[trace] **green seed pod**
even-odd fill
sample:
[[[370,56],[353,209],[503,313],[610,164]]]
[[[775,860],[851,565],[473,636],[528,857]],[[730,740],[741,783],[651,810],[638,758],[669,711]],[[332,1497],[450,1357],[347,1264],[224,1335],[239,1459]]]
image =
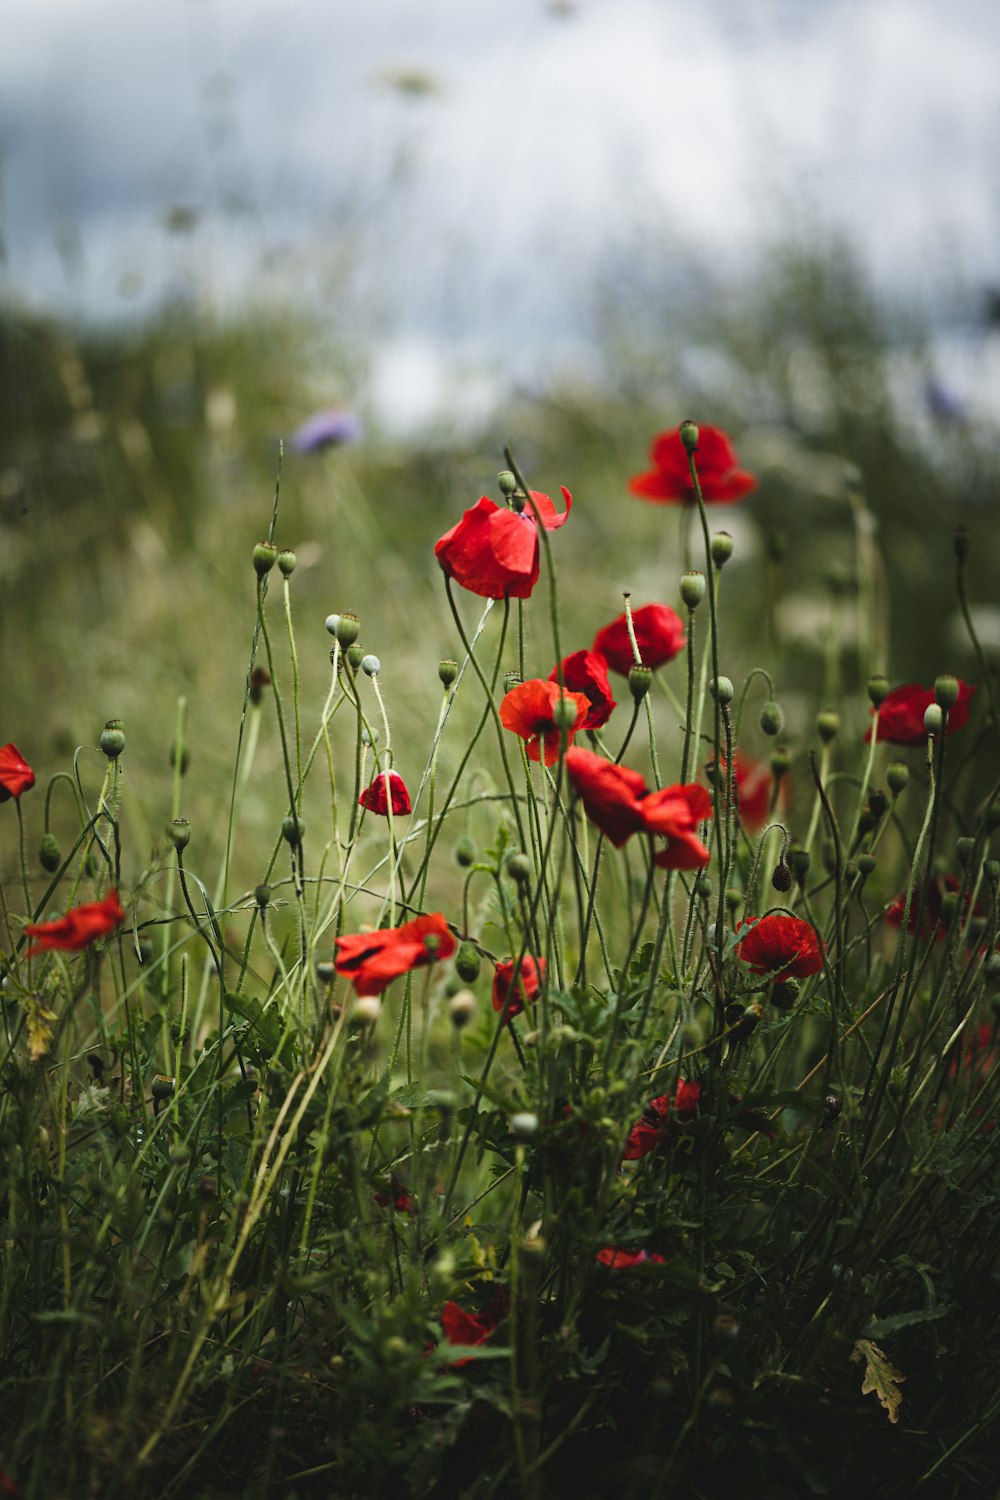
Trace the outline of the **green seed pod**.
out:
[[[178,1142],[169,1148],[168,1159],[172,1165],[181,1166],[185,1165],[191,1158],[191,1152],[189,1147],[183,1142]]]
[[[865,853],[859,855],[857,859],[857,866],[860,878],[865,879],[873,873],[876,866],[876,859],[871,853]]]
[[[325,985],[330,985],[335,981],[336,973],[334,963],[327,961],[317,961],[315,965],[315,973],[318,982]]]
[[[58,869],[62,859],[60,843],[52,833],[46,832],[41,839],[38,856],[40,865],[46,872],[51,873]]]
[[[790,771],[792,763],[792,756],[787,746],[778,746],[772,753],[770,759],[770,767],[773,775],[778,780]]]
[[[700,433],[697,425],[692,419],[685,419],[680,425],[678,430],[681,441],[686,450],[690,454],[694,453],[697,449]]]
[[[253,550],[253,565],[258,578],[263,578],[270,572],[278,558],[278,549],[273,542],[265,540],[257,543]]]
[[[175,1083],[173,1077],[156,1073],[152,1081],[151,1092],[153,1100],[159,1102],[165,1101],[173,1096],[175,1088]]]
[[[380,659],[375,655],[370,653],[363,656],[360,664],[363,672],[370,677],[375,677],[380,673],[381,667]]]
[[[454,962],[456,972],[465,984],[471,984],[478,978],[481,968],[481,960],[478,950],[472,942],[466,940],[460,943],[456,951]]]
[[[739,889],[735,887],[726,887],[724,894],[725,904],[731,915],[734,914],[741,904],[744,898],[744,893]]]
[[[476,847],[471,837],[466,835],[459,840],[455,848],[455,861],[461,868],[469,868],[474,863],[476,855]]]
[[[132,1120],[128,1107],[123,1104],[119,1103],[112,1107],[109,1117],[109,1123],[112,1133],[119,1139],[124,1138],[130,1131]]]
[[[943,920],[947,923],[949,923],[958,910],[958,893],[954,891],[946,891],[941,897],[940,909]]]
[[[784,725],[783,711],[777,701],[769,700],[762,707],[759,720],[761,730],[768,736],[776,736],[781,733]]]
[[[883,674],[874,674],[869,678],[867,690],[871,704],[876,708],[880,707],[882,703],[888,695],[890,689],[887,677]]]
[[[285,578],[289,578],[295,569],[297,561],[296,555],[294,551],[286,548],[279,552],[277,560],[278,566],[280,571]]]
[[[552,707],[552,720],[557,728],[567,733],[571,732],[576,724],[578,713],[578,706],[573,698],[563,695],[558,698]]]
[[[947,710],[953,707],[958,700],[959,692],[959,684],[957,679],[950,675],[942,675],[935,678],[934,689],[935,702],[943,709]]]
[[[984,861],[983,868],[983,874],[986,879],[991,885],[996,886],[1000,883],[1000,860],[991,858]]]
[[[186,818],[179,818],[171,821],[166,828],[167,835],[177,851],[181,851],[188,846],[191,835],[191,824]]]
[[[270,902],[271,894],[270,887],[264,883],[256,885],[254,892],[254,898],[257,905],[261,912],[265,910]]]
[[[504,673],[503,681],[505,693],[509,692],[521,684],[523,680],[519,671],[513,669]]]
[[[520,885],[525,885],[530,882],[532,874],[532,865],[528,856],[522,852],[514,852],[506,858],[506,870],[511,879]]]
[[[126,741],[122,722],[119,718],[107,721],[99,739],[99,746],[109,760],[116,760],[124,750]]]
[[[360,632],[360,620],[356,614],[349,612],[345,612],[336,617],[337,621],[334,633],[338,642],[342,649],[346,650],[355,643]]]
[[[934,703],[929,705],[925,711],[923,720],[925,732],[930,736],[935,736],[941,733],[944,725],[944,712],[938,704]]]
[[[710,554],[715,565],[721,570],[732,556],[734,543],[731,534],[725,531],[720,531],[713,534],[710,543]]]
[[[438,669],[439,680],[445,688],[449,688],[456,680],[458,673],[458,663],[451,659],[446,659],[439,662]]]
[[[514,494],[518,487],[517,479],[513,472],[509,470],[503,470],[498,473],[497,478],[498,487],[500,491],[504,496],[509,497]]]
[[[363,646],[358,643],[353,643],[347,647],[345,652],[346,658],[350,666],[356,671],[361,665],[365,654]]]
[[[735,692],[733,683],[728,677],[720,675],[712,680],[709,685],[710,691],[714,699],[722,706],[728,705],[733,699]]]
[[[833,710],[827,709],[822,711],[817,715],[816,724],[817,731],[821,740],[825,744],[831,743],[838,733],[840,726],[840,718],[838,713]]]
[[[629,669],[628,678],[628,685],[634,702],[639,703],[645,698],[650,688],[652,677],[652,671],[650,667],[640,664],[635,664]]]
[[[969,863],[972,857],[975,847],[975,839],[968,837],[960,837],[956,842],[955,849],[956,857],[960,867],[965,868]]]
[[[706,582],[704,574],[698,571],[689,570],[682,575],[680,583],[680,592],[683,603],[690,611],[694,611],[703,600],[706,589]]]
[[[290,845],[295,846],[301,845],[305,829],[305,824],[300,818],[290,815],[286,815],[282,822],[282,836]]]
[[[910,775],[908,765],[899,761],[890,763],[886,770],[886,781],[892,793],[897,796],[906,788]]]
[[[694,894],[700,899],[706,901],[710,899],[712,892],[712,883],[711,879],[705,871],[700,871],[696,877],[694,883]]]

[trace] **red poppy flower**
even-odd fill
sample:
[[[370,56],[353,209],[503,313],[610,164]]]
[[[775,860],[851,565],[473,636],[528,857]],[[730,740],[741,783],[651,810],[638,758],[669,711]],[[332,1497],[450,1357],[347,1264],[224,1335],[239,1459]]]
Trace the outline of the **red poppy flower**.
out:
[[[953,875],[946,875],[941,878],[934,878],[925,889],[922,883],[915,883],[911,898],[908,931],[911,935],[916,931],[917,916],[923,896],[923,919],[921,923],[920,937],[925,940],[933,936],[939,941],[944,941],[946,934],[946,923],[943,916],[942,903],[944,894],[955,893],[960,889],[960,883]],[[892,926],[901,927],[906,907],[906,897],[903,891],[885,912],[885,920]],[[968,914],[972,891],[967,889],[963,904],[963,921]],[[985,916],[986,912],[978,902],[973,915]]]
[[[763,828],[770,818],[774,779],[767,762],[750,760],[737,751],[733,759],[737,812],[746,832],[752,834]],[[779,794],[779,805],[785,801],[783,780]],[[724,774],[725,768],[725,759],[721,763]]]
[[[683,622],[673,609],[665,605],[649,604],[632,611],[633,628],[643,665],[655,670],[675,658],[684,647],[685,641]],[[623,613],[596,634],[591,650],[604,657],[610,669],[626,677],[635,660],[627,625],[627,616]]]
[[[562,675],[563,685],[566,689],[584,694],[590,703],[590,709],[581,729],[589,730],[604,727],[616,705],[611,692],[608,676],[607,663],[604,657],[592,651],[580,650],[565,658],[562,663]],[[549,681],[558,682],[559,669],[555,668],[550,675]]]
[[[393,1173],[390,1180],[390,1192],[375,1190],[375,1201],[381,1207],[387,1207],[391,1206],[397,1211],[409,1214],[413,1211],[413,1202],[408,1190]]]
[[[530,678],[509,691],[502,700],[499,709],[501,724],[526,740],[526,752],[529,760],[540,762],[544,751],[544,764],[550,766],[558,759],[560,747],[560,732],[553,717],[556,706],[563,696],[576,706],[576,720],[567,733],[567,741],[571,742],[576,731],[582,728],[590,710],[590,700],[582,693],[561,690],[556,682]]]
[[[661,868],[689,870],[702,868],[710,862],[710,851],[697,836],[698,825],[711,816],[713,810],[711,797],[705,788],[695,784],[674,786],[650,793],[642,805],[643,822],[649,832],[667,837],[666,848],[654,855],[653,864]]]
[[[334,964],[336,972],[350,978],[358,996],[380,995],[393,979],[415,968],[448,958],[454,953],[457,943],[441,912],[422,916],[397,928],[337,937]]]
[[[925,710],[935,701],[934,688],[924,688],[918,684],[905,684],[890,691],[879,708],[877,731],[877,740],[903,745],[924,745],[928,738],[924,723]],[[959,681],[959,694],[954,706],[948,711],[945,734],[949,735],[965,727],[969,719],[969,704],[978,687]],[[870,742],[872,731],[870,727],[865,738]]]
[[[536,999],[545,975],[546,961],[527,955],[520,961],[519,970],[514,960],[501,961],[496,965],[492,989],[492,1005],[495,1011],[503,1012],[506,1004],[506,1020],[510,1020],[523,1012],[526,1004]]]
[[[623,1155],[624,1160],[640,1159],[664,1142],[671,1114],[678,1123],[685,1123],[694,1117],[700,1104],[701,1087],[697,1082],[679,1079],[672,1106],[667,1095],[651,1100],[646,1106],[641,1117],[630,1130]]]
[[[359,805],[376,815],[388,816],[390,797],[393,815],[405,815],[411,811],[411,800],[403,778],[394,771],[377,775],[369,787],[362,792],[359,798]],[[389,791],[387,795],[387,780]]]
[[[505,1317],[509,1306],[509,1293],[506,1287],[497,1286],[489,1300],[479,1315],[468,1313],[457,1302],[449,1301],[443,1307],[441,1313],[442,1330],[449,1344],[461,1346],[480,1346],[488,1340]],[[452,1362],[455,1368],[461,1367],[470,1362],[467,1357]]]
[[[821,971],[823,964],[821,945],[811,924],[798,918],[780,913],[773,913],[760,918],[753,918],[738,924],[736,930],[746,929],[736,943],[740,959],[748,963],[754,973],[768,973],[774,978],[803,978]]]
[[[45,923],[28,925],[25,929],[26,935],[38,939],[27,951],[26,956],[49,950],[78,951],[114,931],[126,917],[119,901],[117,891],[111,890],[102,901],[82,905],[72,909],[62,918]]]
[[[654,1263],[665,1264],[665,1257],[657,1252],[649,1252],[645,1250],[634,1252],[612,1247],[605,1247],[597,1252],[596,1258],[599,1263],[610,1269],[621,1269],[632,1268],[647,1263]]]
[[[652,470],[633,477],[629,482],[629,491],[641,498],[660,503],[697,503],[691,479],[688,453],[676,428],[655,436],[651,446]],[[742,499],[757,487],[756,477],[738,467],[738,461],[729,439],[719,428],[701,426],[696,453],[696,467],[704,501],[708,503],[734,502]]]
[[[710,852],[695,835],[698,825],[712,814],[712,799],[705,789],[695,784],[681,785],[650,792],[640,774],[579,747],[574,747],[566,753],[566,769],[583,802],[588,817],[616,847],[621,847],[632,834],[639,831],[667,837],[667,847],[655,856],[654,863],[667,868],[701,868],[709,862]]]
[[[539,544],[536,520],[530,504],[520,513],[498,506],[485,495],[471,508],[465,511],[461,520],[436,543],[435,554],[443,571],[472,593],[489,598],[529,598],[539,575]],[[572,503],[570,492],[562,487],[567,509],[558,514],[550,497],[539,492],[530,492],[545,530],[559,529],[568,518]]]
[[[0,748],[0,802],[19,797],[35,784],[35,774],[12,742]]]

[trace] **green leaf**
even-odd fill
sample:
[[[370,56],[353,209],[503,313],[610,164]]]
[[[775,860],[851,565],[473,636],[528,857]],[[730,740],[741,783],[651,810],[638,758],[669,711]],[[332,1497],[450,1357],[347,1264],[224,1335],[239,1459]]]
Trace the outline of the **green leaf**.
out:
[[[937,1307],[892,1315],[886,1318],[870,1320],[864,1330],[865,1340],[885,1336],[903,1328],[937,1320],[944,1316],[952,1310],[952,1304],[943,1304]]]

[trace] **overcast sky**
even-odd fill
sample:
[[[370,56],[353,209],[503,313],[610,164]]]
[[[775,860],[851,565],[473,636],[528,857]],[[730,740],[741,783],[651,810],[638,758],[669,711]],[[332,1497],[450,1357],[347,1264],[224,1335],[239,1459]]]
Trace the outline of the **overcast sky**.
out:
[[[93,317],[135,313],[166,292],[195,289],[221,303],[295,285],[374,326],[434,327],[457,338],[479,334],[496,307],[516,302],[523,322],[537,332],[566,330],[596,265],[628,267],[630,251],[662,239],[664,252],[723,274],[781,234],[845,234],[880,284],[924,296],[1000,284],[1000,7],[985,0],[701,0],[59,0],[5,0],[0,67],[0,146],[3,162],[1,290],[24,301]]]

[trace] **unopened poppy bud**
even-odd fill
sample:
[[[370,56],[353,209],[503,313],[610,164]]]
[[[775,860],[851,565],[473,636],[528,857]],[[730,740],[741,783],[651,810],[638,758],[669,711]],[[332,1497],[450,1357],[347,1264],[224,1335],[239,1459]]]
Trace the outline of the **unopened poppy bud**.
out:
[[[433,933],[426,933],[423,938],[423,946],[425,950],[432,958],[435,957],[440,946],[440,935]]]
[[[890,691],[888,679],[884,674],[873,674],[869,679],[867,689],[870,702],[876,708],[880,707]]]
[[[380,1018],[382,1007],[381,998],[375,995],[356,997],[351,1013],[351,1018],[357,1025],[367,1027],[374,1026]]]
[[[926,708],[923,718],[924,728],[928,735],[933,736],[941,733],[944,723],[944,713],[942,709],[936,702]]]
[[[777,891],[783,893],[789,891],[793,883],[792,874],[787,864],[781,861],[775,867],[772,873],[771,880],[772,887]]]
[[[161,1102],[173,1096],[175,1086],[173,1077],[158,1074],[153,1077],[151,1088],[151,1094],[154,1101]]]
[[[854,861],[848,860],[844,867],[844,878],[849,886],[854,883],[858,873],[857,866]]]
[[[516,852],[508,856],[506,863],[506,870],[510,877],[518,884],[526,884],[531,880],[532,868],[531,861],[524,852]]]
[[[967,866],[972,856],[975,846],[975,839],[968,837],[960,837],[956,842],[955,849],[957,861],[963,869]]]
[[[348,662],[351,667],[356,670],[360,667],[365,656],[365,652],[363,646],[359,643],[354,642],[347,647],[345,653]]]
[[[768,700],[762,707],[759,720],[761,730],[768,736],[776,736],[781,733],[784,726],[783,712],[780,705],[776,701]]]
[[[706,901],[710,899],[712,892],[712,884],[711,879],[705,871],[700,871],[695,879],[694,886],[694,892],[701,899]]]
[[[741,904],[743,900],[743,892],[739,889],[735,887],[726,887],[724,894],[725,904],[730,913],[734,914]]]
[[[100,736],[99,743],[100,748],[110,760],[116,760],[124,750],[126,742],[122,721],[118,719],[113,719],[106,722],[105,727]]]
[[[942,675],[935,678],[934,689],[935,702],[943,709],[947,710],[953,707],[958,700],[959,692],[959,684],[957,679],[950,675]]]
[[[793,1008],[800,990],[799,982],[793,978],[787,978],[775,982],[772,986],[770,994],[770,1001],[778,1010],[788,1011]]]
[[[519,671],[513,669],[504,673],[503,679],[505,692],[509,692],[521,684],[522,677]]]
[[[720,705],[727,705],[732,701],[735,691],[732,681],[728,677],[720,676],[713,679],[709,686],[711,694]]]
[[[1000,953],[994,952],[987,957],[984,966],[984,973],[987,980],[991,982],[995,982],[1000,981]]]
[[[508,497],[514,494],[518,487],[518,483],[516,477],[512,471],[508,470],[503,470],[498,473],[497,478],[497,483],[501,493]]]
[[[835,710],[826,709],[817,714],[816,727],[820,738],[824,744],[830,743],[836,736],[839,731],[840,723],[839,715]]]
[[[716,566],[721,569],[731,557],[733,552],[733,539],[730,533],[722,530],[713,534],[710,544],[710,551],[712,559]]]
[[[704,574],[698,571],[691,570],[684,573],[681,578],[680,585],[680,593],[683,602],[689,610],[694,611],[704,598],[706,588],[706,582]]]
[[[467,984],[473,983],[478,977],[481,967],[481,959],[479,953],[474,944],[466,940],[460,943],[457,949],[454,962],[456,971],[460,978]]]
[[[346,612],[335,617],[337,621],[334,632],[340,646],[345,650],[356,642],[360,631],[360,621],[356,613]]]
[[[472,839],[467,834],[459,840],[455,848],[455,861],[461,868],[468,868],[475,862],[476,847]]]
[[[562,695],[554,703],[552,709],[552,720],[557,728],[568,733],[573,729],[576,723],[578,714],[578,707],[574,699]]]
[[[886,769],[886,781],[892,793],[897,796],[906,788],[909,778],[909,767],[903,762],[891,762]]]
[[[381,667],[380,659],[375,655],[370,653],[363,656],[360,664],[363,672],[369,677],[375,677],[380,673]]]
[[[258,578],[264,578],[271,570],[278,558],[278,547],[272,542],[265,540],[257,543],[253,550],[253,565]]]
[[[180,851],[187,847],[191,836],[191,824],[186,818],[178,818],[171,821],[167,826],[167,834],[175,848]]]
[[[946,891],[941,897],[941,902],[940,906],[941,914],[945,921],[949,922],[956,912],[958,908],[958,894],[954,891]]]
[[[362,724],[360,735],[361,741],[364,746],[370,748],[377,744],[380,736],[380,732],[377,726],[371,726]]]
[[[286,548],[279,552],[277,560],[279,569],[284,577],[289,578],[295,569],[297,561],[295,552],[291,549]]]
[[[262,883],[255,886],[254,896],[255,902],[262,913],[270,902],[271,893],[270,888],[267,884]]]
[[[1000,883],[1000,860],[992,858],[984,861],[983,868],[983,872],[984,876],[991,885],[996,886]]]
[[[464,1028],[473,1017],[477,1006],[476,996],[470,988],[463,988],[456,992],[449,1001],[448,1011],[451,1024],[458,1030]]]
[[[956,560],[960,566],[964,564],[969,554],[971,539],[969,531],[963,526],[958,526],[953,533],[953,547]]]
[[[533,1112],[518,1112],[510,1117],[510,1129],[516,1140],[524,1142],[531,1140],[537,1134],[539,1123],[538,1116]]]
[[[297,817],[290,815],[286,815],[282,822],[282,834],[285,840],[291,845],[296,846],[301,844],[305,829],[305,823]]]
[[[685,419],[680,425],[678,430],[681,441],[686,450],[690,454],[696,451],[700,435],[698,426],[693,420]]]
[[[778,746],[772,753],[770,759],[770,768],[775,778],[779,780],[790,770],[792,763],[792,756],[787,746]]]
[[[335,978],[335,967],[333,963],[328,961],[317,961],[315,965],[315,972],[317,980],[322,984],[328,985],[333,983]]]
[[[43,835],[39,849],[39,862],[44,870],[51,873],[58,869],[61,862],[61,848],[57,839],[52,833],[48,832]]]
[[[645,698],[649,690],[652,678],[652,670],[647,665],[635,664],[629,669],[628,678],[628,685],[634,702],[639,703]]]
[[[444,659],[439,662],[438,669],[439,680],[446,689],[450,687],[456,680],[458,673],[458,663],[451,659]]]
[[[858,855],[857,866],[860,877],[864,879],[873,873],[876,866],[876,859],[872,854],[868,853]]]
[[[809,851],[801,848],[793,848],[786,854],[786,860],[796,880],[800,886],[804,885],[809,871],[811,860]]]

